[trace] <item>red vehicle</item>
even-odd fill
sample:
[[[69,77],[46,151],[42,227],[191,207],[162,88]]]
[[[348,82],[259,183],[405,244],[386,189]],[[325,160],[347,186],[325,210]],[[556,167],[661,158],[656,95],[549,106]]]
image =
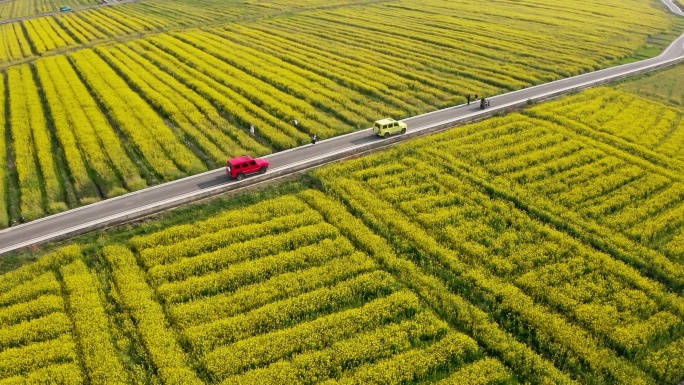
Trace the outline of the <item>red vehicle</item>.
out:
[[[227,160],[226,171],[229,176],[234,179],[241,180],[248,174],[258,173],[262,174],[266,172],[270,164],[267,160],[259,158],[253,158],[247,154]]]

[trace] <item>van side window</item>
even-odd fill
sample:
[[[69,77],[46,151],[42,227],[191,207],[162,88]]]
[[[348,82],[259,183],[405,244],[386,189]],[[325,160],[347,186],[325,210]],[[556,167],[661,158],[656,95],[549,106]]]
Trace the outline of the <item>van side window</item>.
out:
[[[238,165],[236,165],[235,164],[234,169],[239,169],[240,167],[239,163]]]
[[[250,165],[254,166],[255,164],[256,166],[256,163],[253,159],[250,163]]]
[[[249,164],[245,163],[243,164],[242,165],[243,169],[244,168],[248,166],[248,165]]]

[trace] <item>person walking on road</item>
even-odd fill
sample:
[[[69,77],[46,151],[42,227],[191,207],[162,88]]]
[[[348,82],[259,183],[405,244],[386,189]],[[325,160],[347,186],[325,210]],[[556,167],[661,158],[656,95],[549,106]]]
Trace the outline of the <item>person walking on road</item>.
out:
[[[314,132],[312,135],[312,144],[314,145],[316,144],[316,140],[319,138],[317,136]]]
[[[250,124],[250,134],[253,136],[255,136],[255,129],[254,124]]]
[[[478,95],[476,92],[474,100],[475,101],[479,100],[478,99]]]
[[[470,94],[467,94],[467,105],[468,105],[470,104],[471,96]]]

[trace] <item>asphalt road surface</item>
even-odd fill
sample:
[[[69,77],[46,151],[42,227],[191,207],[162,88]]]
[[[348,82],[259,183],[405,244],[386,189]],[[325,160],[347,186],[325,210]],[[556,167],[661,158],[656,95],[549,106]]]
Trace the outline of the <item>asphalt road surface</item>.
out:
[[[229,183],[237,183],[229,180],[223,168],[159,185],[118,197],[68,211],[0,231],[0,254],[31,245],[45,242],[84,232],[108,221],[119,220],[123,222],[124,218],[184,197],[191,197],[204,191],[208,191]],[[627,75],[646,71],[660,67],[684,58],[684,34],[678,38],[658,57],[560,80],[489,98],[492,107],[484,113],[520,104],[532,99],[542,98],[583,87],[621,78]],[[349,134],[317,142],[317,145],[306,145],[267,156],[271,164],[270,173],[286,170],[296,164],[337,152],[343,149],[360,148],[373,142],[383,140],[373,135],[371,128]],[[459,120],[471,119],[483,114],[477,102],[469,105],[461,105],[406,119],[409,133],[423,130],[449,122],[459,125]],[[669,0],[662,0],[673,13],[684,16],[683,12]],[[249,177],[240,184],[250,185]]]

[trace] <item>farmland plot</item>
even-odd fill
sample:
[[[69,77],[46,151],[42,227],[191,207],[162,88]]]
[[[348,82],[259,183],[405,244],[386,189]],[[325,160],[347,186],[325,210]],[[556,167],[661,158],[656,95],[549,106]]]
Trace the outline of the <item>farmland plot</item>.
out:
[[[551,6],[527,0],[523,3],[505,3],[483,9],[474,1],[447,2],[442,0],[430,0],[417,7],[411,2],[399,0],[368,3],[360,0],[319,0],[304,3],[289,1],[253,4],[241,1],[224,1],[148,0],[17,21],[3,25],[0,31],[6,46],[4,52],[0,48],[0,65],[49,52],[64,52],[67,48],[107,40],[122,40],[160,32],[172,28],[215,25],[267,18],[279,18],[278,24],[294,24],[286,31],[299,33],[313,28],[315,34],[330,34],[321,26],[332,23],[338,28],[351,29],[358,39],[359,30],[364,30],[372,42],[386,35],[438,46],[439,50],[456,51],[459,59],[467,59],[468,63],[450,60],[450,68],[462,78],[483,79],[477,75],[498,74],[500,79],[493,83],[494,89],[517,86],[532,79],[547,79],[567,76],[602,67],[632,53],[646,42],[646,37],[668,32],[677,28],[674,16],[665,11],[657,0],[632,0],[618,4],[596,2],[588,6],[585,2],[571,1]],[[367,17],[379,17],[383,22],[374,26],[367,25]],[[505,58],[513,65],[493,65],[500,58]],[[393,47],[376,43],[365,48],[379,49]],[[395,56],[405,48],[400,45],[398,50],[388,50],[389,55]],[[2,2],[0,7],[20,2]],[[405,25],[412,25],[411,32],[406,32]],[[531,77],[525,76],[531,69],[535,72]],[[579,47],[586,48],[578,57]],[[566,15],[559,19],[556,14]]]
[[[684,67],[680,66],[676,66],[671,68],[630,81],[621,83],[617,88],[625,91],[654,99],[661,102],[668,102],[672,104],[680,106],[684,105],[684,91],[682,81],[682,75],[684,75]]]
[[[73,245],[47,257],[42,261],[25,269],[4,275],[0,281],[0,377],[4,383],[44,383],[81,384],[89,377],[94,384],[125,383],[128,378],[123,366],[116,354],[98,280],[79,258],[80,249]]]
[[[75,7],[93,5],[99,2],[95,0],[61,0],[57,2],[53,0],[10,0],[0,3],[0,20],[7,20],[27,16],[38,15],[58,11],[61,7],[66,6]]]
[[[86,375],[92,384],[137,379],[141,382],[231,384],[254,383],[274,384],[463,383],[678,383],[684,372],[684,269],[682,257],[682,161],[668,140],[679,136],[681,108],[613,88],[601,87],[421,139],[375,154],[324,167],[286,186],[205,204],[161,219],[103,233],[0,276],[0,345],[5,337],[17,369],[0,369],[0,378],[21,382],[54,370],[78,384]],[[160,39],[119,48],[102,48],[88,54],[125,72],[138,72],[125,63],[160,62],[176,41]],[[172,77],[134,78],[139,87],[181,87]],[[62,320],[33,333],[16,331],[46,323],[48,315]],[[47,357],[28,362],[21,356],[42,349]],[[184,102],[201,108],[198,91]],[[84,317],[83,304],[92,303],[94,317]]]
[[[242,154],[263,155],[307,143],[313,132],[323,139],[366,127],[380,117],[403,118],[464,102],[466,94],[492,95],[603,67],[640,47],[644,35],[668,28],[670,16],[659,9],[641,7],[643,0],[632,0],[618,8],[597,4],[596,12],[586,13],[578,2],[564,2],[555,11],[568,14],[563,19],[551,18],[535,1],[529,0],[534,12],[513,3],[473,15],[470,4],[431,0],[418,9],[406,1],[371,3],[314,1],[306,4],[286,1],[263,5],[208,1],[200,12],[187,11],[194,6],[186,1],[158,2],[154,0],[25,20],[0,26],[5,44],[0,49],[0,59],[30,61],[23,65],[10,66],[5,77],[7,134],[7,153],[0,209],[0,226],[25,222],[49,214],[218,167],[228,158]],[[149,37],[81,50],[83,44],[148,33]],[[210,27],[152,34],[174,26],[215,23]],[[667,155],[677,153],[677,137],[660,145]],[[379,15],[382,23],[370,26],[365,19]],[[256,136],[249,135],[249,126],[256,126]],[[178,17],[179,11],[188,15],[188,20]],[[496,21],[507,18],[506,28]],[[33,61],[32,55],[50,56]],[[412,24],[410,32],[401,25]],[[219,20],[239,20],[230,24]]]
[[[143,2],[137,1],[111,6],[78,10],[80,6],[94,5],[99,2],[92,0],[67,0],[57,3],[45,0],[10,0],[0,3],[0,21],[58,11],[61,6],[75,7],[74,11],[7,23],[0,26],[0,34],[4,47],[0,47],[0,65],[47,53],[62,52],[75,45],[87,45],[107,40],[119,40],[162,31],[171,28],[201,26],[226,22],[270,16],[291,12],[299,12],[324,7],[351,5],[364,2],[360,0],[347,0],[335,1],[327,0],[309,1],[304,4],[294,1],[272,2],[266,5],[233,0],[227,1],[148,0]]]
[[[487,356],[474,339],[453,327],[421,302],[419,296],[382,268],[377,259],[360,250],[319,212],[306,202],[315,195],[275,197],[237,210],[228,211],[191,225],[179,225],[131,239],[128,245],[108,245],[96,254],[86,255],[75,245],[3,276],[0,284],[0,320],[0,345],[5,334],[17,348],[0,352],[19,364],[0,371],[2,381],[32,380],[47,375],[71,376],[64,383],[81,383],[86,375],[92,383],[126,382],[131,378],[182,384],[203,383],[337,383],[362,384],[428,380],[450,382],[468,379],[482,382],[510,380],[512,373],[496,358]],[[130,359],[121,357],[123,345],[129,346],[125,352],[147,361],[147,369],[138,369]],[[31,360],[28,355],[48,342],[52,346],[36,360]],[[113,345],[112,340],[130,332],[132,326],[137,337]],[[11,332],[36,329],[25,336]],[[62,323],[49,323],[48,317],[58,318]],[[89,268],[82,260],[90,260],[96,270]],[[37,325],[51,325],[44,333]],[[105,284],[97,281],[97,270]],[[112,318],[110,309],[120,313]],[[131,319],[133,324],[117,321]],[[84,362],[84,372],[77,363]]]
[[[681,350],[683,301],[663,284],[642,275],[638,270],[556,229],[535,220],[504,198],[492,198],[482,186],[442,172],[442,166],[424,163],[408,154],[389,167],[383,154],[317,172],[328,193],[311,190],[265,200],[187,224],[181,224],[132,238],[125,244],[113,244],[86,256],[95,262],[100,277],[108,277],[109,301],[131,318],[139,336],[136,355],[147,360],[155,372],[137,373],[125,362],[104,360],[118,368],[114,375],[159,377],[165,383],[383,383],[423,380],[457,383],[468,377],[484,383],[510,380],[513,376],[524,381],[563,383],[601,381],[654,383],[676,379],[678,364],[670,358]],[[28,265],[7,276],[27,277],[37,275],[35,265]],[[80,266],[83,279],[94,276],[78,259],[52,264]],[[122,326],[114,326],[109,335],[120,335]],[[93,358],[92,367],[105,364]]]

